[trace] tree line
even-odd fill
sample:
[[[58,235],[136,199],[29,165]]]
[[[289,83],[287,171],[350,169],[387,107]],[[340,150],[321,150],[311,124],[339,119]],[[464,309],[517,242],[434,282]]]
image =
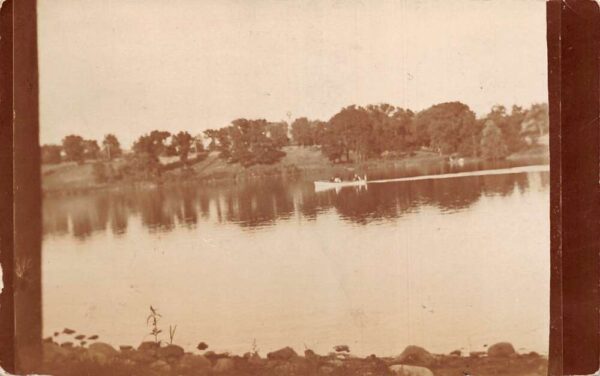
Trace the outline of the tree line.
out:
[[[64,138],[61,145],[42,145],[42,163],[58,163],[62,161],[111,160],[122,157],[126,159],[125,172],[141,172],[148,176],[161,174],[160,156],[178,156],[181,166],[189,166],[189,154],[203,155],[211,151],[218,152],[220,157],[230,163],[238,163],[245,167],[260,164],[273,164],[286,155],[283,149],[287,145],[316,146],[331,161],[335,163],[367,160],[381,158],[400,158],[418,150],[428,150],[439,154],[492,159],[500,159],[536,144],[538,139],[548,132],[548,104],[534,104],[526,109],[515,105],[509,110],[503,106],[494,106],[487,115],[478,119],[475,114],[467,105],[460,102],[448,102],[434,105],[422,111],[417,112],[387,104],[360,106],[352,105],[343,108],[327,121],[298,118],[289,124],[285,122],[270,122],[264,119],[236,119],[225,127],[205,130],[202,134],[195,137],[184,131],[173,133],[156,130],[140,136],[132,145],[131,152],[125,155],[116,136],[112,134],[105,135],[100,147],[96,140],[87,140],[78,135],[69,135]]]

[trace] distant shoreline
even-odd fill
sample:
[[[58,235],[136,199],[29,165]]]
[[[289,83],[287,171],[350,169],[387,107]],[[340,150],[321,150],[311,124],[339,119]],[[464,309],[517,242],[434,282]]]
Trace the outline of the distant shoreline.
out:
[[[164,172],[160,178],[151,180],[141,180],[135,181],[126,179],[105,183],[98,183],[94,180],[93,169],[94,161],[81,164],[69,163],[42,166],[42,191],[44,195],[75,195],[104,190],[118,190],[130,188],[152,188],[162,185],[196,182],[200,184],[219,184],[245,181],[278,176],[293,177],[306,176],[317,179],[327,178],[337,175],[344,176],[356,171],[362,173],[392,168],[415,168],[424,163],[444,163],[450,157],[426,151],[419,151],[408,157],[397,159],[374,159],[361,162],[331,164],[316,147],[285,147],[286,155],[280,162],[269,165],[257,165],[246,168],[236,164],[228,164],[215,153],[211,153],[204,159],[196,162],[186,169],[178,168]],[[539,164],[548,164],[548,150],[544,145],[508,156],[507,161],[521,161],[525,164],[535,159]],[[464,165],[470,165],[485,162],[482,158],[464,158]],[[119,160],[104,163],[118,165]]]

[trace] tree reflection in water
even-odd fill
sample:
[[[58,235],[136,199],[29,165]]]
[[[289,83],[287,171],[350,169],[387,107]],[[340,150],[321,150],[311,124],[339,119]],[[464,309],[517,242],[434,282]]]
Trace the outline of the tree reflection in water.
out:
[[[337,192],[333,190],[315,193],[312,181],[291,181],[280,178],[217,187],[204,185],[184,184],[159,187],[155,189],[133,189],[110,192],[98,192],[77,196],[63,196],[45,197],[43,207],[43,234],[57,236],[69,234],[79,239],[84,239],[96,232],[109,230],[117,236],[126,232],[131,218],[139,217],[143,226],[150,231],[170,231],[179,226],[193,228],[203,221],[214,221],[218,223],[233,223],[248,229],[273,225],[276,221],[287,220],[299,216],[306,220],[314,220],[324,211],[335,210],[343,220],[363,225],[376,221],[396,218],[425,206],[431,206],[445,212],[462,210],[477,202],[483,196],[504,196],[524,192],[529,189],[547,189],[549,182],[547,172],[478,176],[393,183],[370,184],[367,190],[350,187]]]

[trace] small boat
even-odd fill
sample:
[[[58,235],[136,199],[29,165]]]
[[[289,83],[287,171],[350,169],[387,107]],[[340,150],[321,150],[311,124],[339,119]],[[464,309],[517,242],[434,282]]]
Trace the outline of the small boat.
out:
[[[331,189],[338,189],[344,187],[366,187],[367,183],[367,179],[366,175],[362,178],[357,180],[343,181],[342,180],[336,181],[314,181],[315,191],[321,191]]]

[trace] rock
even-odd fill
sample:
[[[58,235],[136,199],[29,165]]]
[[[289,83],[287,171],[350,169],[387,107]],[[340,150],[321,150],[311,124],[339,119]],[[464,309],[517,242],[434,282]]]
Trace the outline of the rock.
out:
[[[85,341],[81,341],[80,344],[82,346],[84,346],[88,343]]]
[[[234,370],[235,366],[234,362],[232,359],[226,358],[219,358],[213,368],[213,371],[217,373],[221,373],[230,372]]]
[[[91,359],[100,364],[105,364],[111,361],[119,353],[113,347],[105,343],[100,342],[96,343],[90,345],[87,352],[87,357]]]
[[[53,343],[53,338],[51,337],[47,337],[43,339],[43,342],[46,343]]]
[[[267,354],[267,358],[271,360],[288,360],[291,358],[296,357],[298,356],[296,352],[290,347],[286,347],[284,348],[283,348]]]
[[[509,357],[515,355],[516,353],[514,348],[513,345],[507,342],[501,342],[493,345],[488,348],[487,352],[489,357]]]
[[[78,340],[83,340],[85,337],[86,336],[81,334],[74,337],[74,338]]]
[[[430,366],[434,361],[434,356],[422,347],[410,345],[406,347],[404,351],[397,357],[393,360],[397,363]]]
[[[334,346],[334,350],[337,352],[350,352],[349,346],[345,345],[337,345],[339,346]]]
[[[155,351],[156,350],[146,350],[148,351],[142,350],[138,350],[136,351],[130,351],[126,352],[126,353],[129,358],[137,363],[144,364],[148,364],[153,362],[156,360]]]
[[[68,335],[74,334],[75,332],[76,331],[68,328],[64,328],[63,330],[63,334],[64,333]]]
[[[344,364],[344,362],[342,360],[338,359],[335,359],[328,361],[327,364],[336,368],[338,367],[342,367]]]
[[[202,355],[184,354],[179,361],[179,365],[182,369],[191,370],[205,369],[211,367],[211,362],[207,358]]]
[[[184,354],[184,349],[179,346],[170,344],[164,347],[159,347],[157,350],[157,355],[161,358],[179,358],[183,356]]]
[[[88,347],[88,352],[91,353],[95,352],[96,353],[101,353],[109,358],[118,355],[118,351],[111,346],[111,345],[101,342],[97,342],[92,344]]]
[[[171,367],[166,361],[162,360],[157,360],[155,361],[149,365],[151,369],[155,370],[162,373],[162,372],[166,373],[171,371]]]
[[[100,337],[97,335],[92,335],[87,338],[90,340],[96,340]]]
[[[205,342],[201,342],[197,345],[197,349],[201,351],[205,350],[209,347]]]
[[[53,363],[69,355],[69,351],[66,348],[62,347],[55,343],[51,343],[45,342],[43,345],[43,358],[45,363]]]
[[[125,352],[133,350],[133,347],[128,345],[123,345],[119,346],[119,348],[121,352]]]
[[[204,356],[214,364],[219,359],[224,358],[228,358],[230,354],[226,353],[222,353],[218,354],[212,351],[209,351],[205,353]]]
[[[389,369],[394,375],[403,376],[434,376],[433,372],[429,369],[425,367],[410,365],[395,364],[389,367]]]
[[[145,341],[147,342],[143,342],[138,346],[138,350],[141,351],[156,350],[160,347],[158,343],[150,341]]]
[[[473,358],[479,358],[484,357],[487,353],[484,351],[473,351],[469,353],[469,356]]]
[[[461,356],[462,353],[461,350],[455,350],[449,353],[451,354],[449,355],[454,356]]]
[[[57,332],[54,332],[53,334],[55,337],[59,335],[61,333]]]

